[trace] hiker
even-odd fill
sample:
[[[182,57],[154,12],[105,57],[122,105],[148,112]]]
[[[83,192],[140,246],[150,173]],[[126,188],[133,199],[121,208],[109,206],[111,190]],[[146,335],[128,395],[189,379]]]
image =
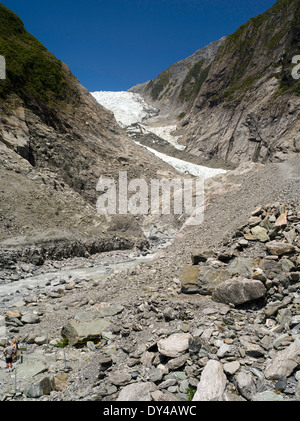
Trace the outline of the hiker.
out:
[[[5,356],[6,364],[6,368],[8,372],[13,371],[13,357],[15,349],[16,348],[9,343],[11,342],[7,342],[7,345],[3,352],[4,356]]]

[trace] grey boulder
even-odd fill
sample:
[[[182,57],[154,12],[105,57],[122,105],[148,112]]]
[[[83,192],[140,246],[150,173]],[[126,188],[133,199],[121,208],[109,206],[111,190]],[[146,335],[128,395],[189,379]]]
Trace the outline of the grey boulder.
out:
[[[262,282],[258,280],[242,278],[233,278],[224,282],[218,286],[215,290],[212,295],[212,299],[217,302],[228,304],[240,305],[249,302],[263,298],[266,294],[267,290]]]

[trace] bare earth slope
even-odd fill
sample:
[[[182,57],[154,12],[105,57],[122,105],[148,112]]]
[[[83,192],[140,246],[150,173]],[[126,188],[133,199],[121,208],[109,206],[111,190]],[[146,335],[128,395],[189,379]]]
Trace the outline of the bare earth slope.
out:
[[[37,253],[43,261],[49,248],[50,255],[55,254],[55,240],[61,241],[63,245],[57,255],[68,255],[73,252],[82,255],[108,249],[133,247],[135,243],[145,243],[143,232],[137,218],[127,215],[108,218],[97,214],[96,203],[100,193],[95,190],[100,176],[118,181],[119,171],[127,171],[128,181],[142,177],[146,180],[159,178],[162,170],[169,176],[178,175],[175,171],[143,148],[135,144],[117,124],[112,113],[101,106],[71,73],[67,66],[59,61],[26,31],[20,19],[6,8],[0,4],[1,42],[0,53],[6,57],[6,79],[0,81],[0,171],[1,175],[0,196],[0,241],[6,241],[3,246],[18,245],[25,250],[20,254],[26,255],[26,244],[42,243]],[[33,253],[28,250],[29,256]]]

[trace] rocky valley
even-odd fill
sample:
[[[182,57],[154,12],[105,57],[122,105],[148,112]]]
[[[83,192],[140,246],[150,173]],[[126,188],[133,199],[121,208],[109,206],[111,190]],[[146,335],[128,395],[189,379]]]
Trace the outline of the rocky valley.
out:
[[[290,77],[291,59],[299,48],[299,1],[279,1],[266,13],[250,20],[233,34],[216,41],[161,73],[156,79],[134,87],[125,93],[90,93],[80,85],[67,66],[59,61],[26,31],[21,19],[0,4],[0,53],[6,58],[8,76],[0,84],[0,351],[5,348],[7,340],[18,340],[20,348],[13,372],[6,371],[4,359],[0,363],[0,400],[5,401],[193,402],[206,401],[300,401],[300,214],[299,81]],[[197,225],[187,225],[189,215],[131,214],[99,215],[96,202],[104,192],[96,188],[100,178],[116,179],[125,170],[130,182],[141,178],[149,183],[154,179],[204,180],[204,221]],[[35,78],[28,70],[29,63],[35,70]]]

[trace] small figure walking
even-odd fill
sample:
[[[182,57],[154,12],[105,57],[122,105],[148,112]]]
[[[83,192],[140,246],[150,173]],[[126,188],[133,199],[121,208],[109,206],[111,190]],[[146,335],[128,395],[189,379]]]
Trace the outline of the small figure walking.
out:
[[[13,371],[13,358],[15,350],[15,347],[8,342],[7,343],[6,347],[3,352],[6,362],[6,369],[8,372]]]

